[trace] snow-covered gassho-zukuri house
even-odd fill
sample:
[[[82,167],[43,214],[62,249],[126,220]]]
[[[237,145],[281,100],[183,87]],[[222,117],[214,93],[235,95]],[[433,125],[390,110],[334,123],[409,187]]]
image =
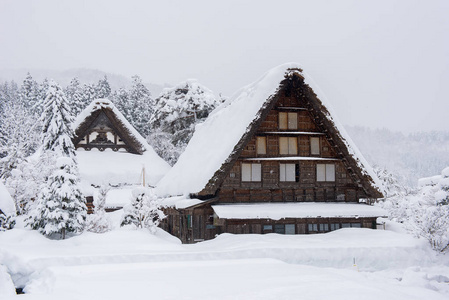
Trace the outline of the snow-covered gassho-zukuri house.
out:
[[[136,185],[147,185],[154,186],[168,171],[170,167],[153,149],[114,105],[109,99],[96,99],[82,111],[73,124],[75,134],[73,142],[77,150],[77,154],[82,190],[87,199],[88,208],[92,211],[92,203],[95,192],[95,187],[106,184],[114,187],[107,195],[106,204],[108,211],[121,208],[130,202],[132,191]]]
[[[245,87],[214,111],[205,122],[197,126],[195,132],[186,149],[174,166],[158,184],[156,190],[159,195],[169,197],[165,200],[167,217],[161,227],[187,243],[210,239],[221,233],[259,233],[302,234],[326,232],[347,227],[376,228],[376,218],[385,215],[383,210],[359,202],[363,198],[380,198],[382,195],[377,177],[330,111],[328,103],[313,82],[297,64],[286,64],[273,69],[256,82]],[[184,195],[180,197],[167,196]]]

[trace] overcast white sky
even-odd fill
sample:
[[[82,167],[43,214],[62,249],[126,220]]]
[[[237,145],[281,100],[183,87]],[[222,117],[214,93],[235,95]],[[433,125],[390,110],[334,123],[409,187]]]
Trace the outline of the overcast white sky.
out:
[[[72,68],[90,68],[130,76],[138,73],[146,82],[175,84],[187,78],[194,78],[215,92],[230,95],[239,88],[255,80],[272,67],[287,62],[299,62],[327,95],[343,124],[382,127],[408,132],[420,130],[448,130],[449,106],[449,1],[378,0],[374,1],[342,0],[338,1],[262,1],[129,1],[79,1],[34,1],[0,0],[0,69],[23,68],[41,68],[61,70]]]

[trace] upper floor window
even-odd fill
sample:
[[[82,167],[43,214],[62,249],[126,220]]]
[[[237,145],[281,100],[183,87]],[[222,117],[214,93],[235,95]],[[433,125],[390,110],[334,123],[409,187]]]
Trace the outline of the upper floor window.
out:
[[[326,182],[330,182],[335,181],[335,164],[317,164],[317,181]]]
[[[267,154],[267,150],[266,152],[267,146],[267,142],[266,137],[257,137],[256,144],[257,154]]]
[[[298,129],[298,117],[297,113],[293,112],[279,112],[279,129],[293,130]]]
[[[297,137],[279,137],[279,154],[284,155],[297,155],[298,153],[298,142]]]
[[[259,163],[242,163],[242,181],[247,182],[260,182],[261,180],[261,164]]]
[[[310,145],[311,155],[320,155],[320,138],[318,137],[310,137]]]

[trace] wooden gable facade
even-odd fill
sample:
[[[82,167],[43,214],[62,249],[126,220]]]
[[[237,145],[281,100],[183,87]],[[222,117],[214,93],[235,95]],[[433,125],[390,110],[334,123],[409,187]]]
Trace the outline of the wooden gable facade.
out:
[[[82,148],[88,151],[94,148],[103,151],[106,149],[111,149],[114,151],[125,150],[128,152],[136,154],[142,154],[144,150],[143,146],[124,123],[114,110],[113,105],[109,100],[103,99],[95,100],[93,108],[75,130],[75,136],[73,140],[76,149]]]
[[[382,194],[374,185],[373,179],[361,169],[356,158],[351,153],[331,118],[326,117],[330,114],[313,91],[304,81],[301,70],[291,70],[280,84],[276,93],[267,100],[238,143],[229,157],[215,173],[203,190],[190,196],[205,201],[196,205],[180,209],[166,208],[167,217],[162,224],[163,228],[187,243],[210,239],[221,233],[267,233],[300,234],[326,232],[345,227],[358,227],[375,228],[376,215],[360,216],[356,213],[347,215],[332,215],[324,217],[319,214],[303,217],[287,217],[276,220],[268,217],[237,217],[220,216],[218,206],[225,205],[229,208],[256,210],[266,204],[292,204],[317,203],[318,207],[326,203],[359,204],[361,198],[381,198]]]

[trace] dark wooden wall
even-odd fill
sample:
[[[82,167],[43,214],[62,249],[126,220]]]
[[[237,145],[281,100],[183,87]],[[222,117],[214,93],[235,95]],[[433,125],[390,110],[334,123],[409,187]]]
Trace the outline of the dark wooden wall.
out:
[[[243,202],[313,202],[334,201],[357,202],[361,198],[368,197],[350,175],[341,155],[337,153],[328,141],[325,130],[320,129],[315,118],[307,109],[303,103],[295,98],[282,96],[275,107],[271,110],[241,154],[224,181],[218,195],[220,202],[228,203]],[[260,163],[262,167],[262,180],[258,182],[242,182],[242,163]],[[299,164],[299,182],[281,182],[279,173],[280,163],[290,163]],[[279,112],[294,112],[298,114],[298,129],[292,130],[280,130],[279,125]],[[280,155],[279,144],[279,137],[297,137],[298,155]],[[335,181],[329,182],[317,182],[317,164],[327,164],[335,164]],[[257,146],[256,142],[258,136],[265,136],[267,141],[266,154],[257,154]],[[318,137],[320,141],[320,155],[311,155],[310,137]],[[287,156],[311,157],[311,160],[275,160],[276,157],[285,157]],[[294,135],[290,132],[302,132]],[[313,160],[317,158],[329,160]],[[263,160],[268,157],[272,160]]]

